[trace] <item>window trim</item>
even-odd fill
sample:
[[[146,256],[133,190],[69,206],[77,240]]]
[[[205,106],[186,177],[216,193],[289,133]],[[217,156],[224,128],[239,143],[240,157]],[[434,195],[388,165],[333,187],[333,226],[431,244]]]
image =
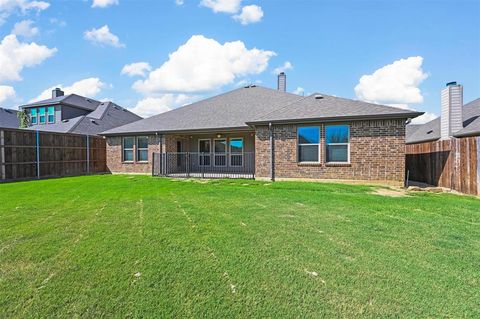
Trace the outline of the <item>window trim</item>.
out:
[[[122,143],[121,147],[122,155],[122,163],[134,163],[135,161],[135,144],[136,140],[134,136],[124,136],[126,137],[122,137]],[[133,141],[132,148],[125,148],[125,139],[129,139],[127,138],[133,138]],[[132,151],[132,160],[130,161],[131,160],[126,161],[125,158],[125,153],[126,149],[128,151]]]
[[[227,167],[228,159],[228,139],[226,138],[217,138],[213,139],[213,166],[216,167]],[[225,141],[225,152],[218,152],[218,154],[215,150],[215,142],[218,141]],[[226,156],[225,157],[225,165],[216,165],[216,156],[217,154]]]
[[[232,167],[243,167],[244,165],[244,155],[245,149],[244,138],[242,137],[232,137],[228,139],[228,151],[230,156],[229,157],[229,166]],[[240,153],[233,153],[231,149],[231,143],[229,143],[233,140],[241,140],[242,142],[242,152]],[[242,161],[241,159],[242,164],[240,165],[232,165],[232,155],[241,155]]]
[[[198,139],[197,144],[198,142],[198,165],[204,167],[210,167],[212,163],[211,162],[211,157],[209,160],[209,165],[201,164],[202,162],[201,160],[202,156],[204,157],[208,156],[204,154],[208,154],[209,158],[211,153],[212,155],[212,143],[210,138],[201,138],[203,139]],[[208,153],[204,153],[200,152],[200,142],[202,141],[208,141],[209,143],[209,151]]]
[[[325,163],[328,164],[339,164],[346,165],[351,164],[350,153],[350,124],[331,124],[329,125],[325,125]],[[327,143],[327,127],[331,127],[334,126],[347,126],[348,128],[348,133],[347,138],[348,136],[348,142],[346,143]],[[327,159],[328,147],[329,145],[336,146],[343,145],[347,145],[347,161],[328,161]]]
[[[55,123],[55,106],[48,106],[46,111],[47,123],[51,124]],[[52,108],[53,108],[53,114],[49,114],[49,109]],[[49,115],[53,116],[53,120],[51,122],[49,118],[51,116]]]
[[[39,121],[38,119],[38,124],[43,125],[47,124],[46,123],[46,108],[44,107],[39,107],[38,110],[38,115]],[[40,110],[44,109],[42,110],[44,110],[44,116],[43,114],[44,119],[43,123],[41,120],[42,116]]]
[[[39,124],[38,123],[38,113],[37,108],[34,108],[30,109],[29,118],[30,116],[30,124],[35,125]],[[32,114],[32,111],[35,111],[35,115],[33,118]],[[33,119],[35,119],[35,122],[33,122]]]
[[[297,127],[297,163],[306,164],[316,164],[321,163],[321,136],[322,130],[321,132],[322,127],[319,125],[303,125]],[[318,143],[300,143],[299,134],[299,128],[318,128],[319,139]],[[318,160],[316,161],[301,161],[300,158],[300,147],[303,146],[318,146]]]
[[[135,156],[134,158],[135,162],[142,163],[147,163],[149,162],[148,157],[148,136],[136,136],[135,139],[135,145],[134,143],[135,151]],[[143,161],[138,160],[138,152],[142,150],[143,151],[147,150],[147,160],[141,160]],[[139,148],[138,143],[138,139],[140,138],[146,138],[147,140],[147,147],[145,148]]]

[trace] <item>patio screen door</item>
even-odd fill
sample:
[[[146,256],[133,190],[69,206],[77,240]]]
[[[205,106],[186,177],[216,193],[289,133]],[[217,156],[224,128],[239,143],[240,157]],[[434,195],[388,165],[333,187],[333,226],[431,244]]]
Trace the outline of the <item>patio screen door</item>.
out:
[[[210,140],[199,140],[199,165],[202,166],[210,166],[210,155],[211,149]]]
[[[227,164],[226,157],[227,147],[227,143],[226,139],[216,139],[214,142],[214,165],[217,166],[226,166]]]

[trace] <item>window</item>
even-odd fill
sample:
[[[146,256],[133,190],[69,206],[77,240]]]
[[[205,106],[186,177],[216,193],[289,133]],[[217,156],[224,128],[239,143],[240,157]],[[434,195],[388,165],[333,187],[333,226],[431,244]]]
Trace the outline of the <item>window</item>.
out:
[[[210,161],[211,143],[210,139],[199,139],[198,144],[199,142],[199,165],[202,166],[210,166]]]
[[[139,162],[148,162],[148,137],[137,137],[137,142],[136,146],[137,152],[137,156],[136,160]]]
[[[343,163],[347,163],[350,161],[349,154],[349,125],[331,125],[325,127],[326,147],[326,162]]]
[[[298,127],[298,162],[319,162],[320,157],[319,156],[320,149],[319,145],[320,141],[320,128],[316,126],[310,127]]]
[[[132,137],[124,137],[123,140],[123,161],[126,162],[133,162],[134,160],[134,138]]]
[[[30,110],[30,122],[32,125],[36,125],[37,123],[37,110],[38,109],[34,108]]]
[[[55,123],[55,107],[53,106],[49,106],[47,110],[47,119],[48,123]]]
[[[214,165],[217,166],[226,166],[227,164],[226,157],[227,147],[227,143],[226,139],[215,139],[214,142]]]
[[[232,138],[229,143],[230,149],[230,166],[243,166],[243,151],[244,147],[243,142],[243,138]]]
[[[42,107],[38,109],[39,115],[39,123],[41,124],[45,124],[46,118],[45,107]]]

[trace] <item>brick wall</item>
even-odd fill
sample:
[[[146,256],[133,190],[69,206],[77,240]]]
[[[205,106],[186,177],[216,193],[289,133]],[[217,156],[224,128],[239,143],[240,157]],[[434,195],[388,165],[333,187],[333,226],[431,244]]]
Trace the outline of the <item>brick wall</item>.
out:
[[[110,172],[115,173],[141,173],[150,174],[152,170],[152,152],[159,152],[160,148],[159,146],[160,136],[150,135],[148,137],[148,163],[133,162],[131,163],[122,162],[122,136],[107,137],[107,168]],[[136,156],[136,146],[134,146],[134,153]]]
[[[320,147],[320,162],[312,164],[298,163],[297,158],[297,125],[274,125],[274,152],[275,164],[274,169],[276,178],[334,179],[355,180],[388,181],[403,185],[405,170],[405,120],[387,120],[355,121],[348,123],[350,127],[350,164],[331,164],[325,163],[325,147],[324,124],[312,124],[320,127],[321,134]],[[256,129],[256,177],[270,177],[270,146],[268,126],[261,126]]]

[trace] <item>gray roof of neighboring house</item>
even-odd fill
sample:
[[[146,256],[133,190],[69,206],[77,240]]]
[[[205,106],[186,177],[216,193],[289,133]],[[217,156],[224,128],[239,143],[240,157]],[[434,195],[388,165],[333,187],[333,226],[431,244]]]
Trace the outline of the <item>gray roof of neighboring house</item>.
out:
[[[321,120],[323,121],[330,120],[364,118],[413,118],[423,114],[423,112],[419,112],[388,106],[381,105],[343,98],[328,95],[319,93],[315,93],[303,98],[264,115],[249,122],[253,124],[257,123],[278,122],[295,122],[316,121]]]
[[[188,131],[229,128],[227,129],[243,129],[248,128],[247,122],[254,119],[267,112],[270,112],[284,105],[303,98],[297,95],[267,88],[256,86],[249,86],[231,91],[185,106],[129,124],[101,133],[107,135],[149,132]]]
[[[5,128],[19,128],[20,124],[20,122],[17,116],[18,111],[16,110],[9,109],[3,108],[0,107],[0,127]]]
[[[316,100],[312,96],[306,97],[257,86],[251,86],[241,88],[216,96],[164,113],[136,122],[112,129],[101,134],[104,135],[117,135],[135,133],[168,132],[181,131],[198,131],[216,129],[243,129],[248,128],[248,124],[258,122],[259,120],[270,121],[298,119],[305,120],[313,118],[317,119],[347,117],[357,118],[362,117],[382,118],[393,117],[413,117],[423,114],[418,112],[328,96],[324,95],[324,100]]]
[[[440,139],[441,135],[440,129],[441,125],[441,118],[439,117],[424,124],[419,125],[411,124],[406,126],[406,143],[408,144],[432,141]],[[462,110],[463,116],[463,124],[464,128],[458,132],[453,135],[457,137],[466,136],[471,136],[480,135],[480,98],[479,98],[464,105]]]
[[[39,101],[20,106],[20,108],[26,108],[42,106],[48,106],[54,104],[61,104],[75,107],[87,110],[95,110],[101,102],[93,99],[88,98],[74,94],[66,95]]]
[[[86,115],[53,124],[42,125],[38,125],[28,128],[34,130],[68,133],[73,133],[89,135],[97,135],[101,132],[142,119],[141,117],[111,102],[98,102],[100,103],[94,111]]]

